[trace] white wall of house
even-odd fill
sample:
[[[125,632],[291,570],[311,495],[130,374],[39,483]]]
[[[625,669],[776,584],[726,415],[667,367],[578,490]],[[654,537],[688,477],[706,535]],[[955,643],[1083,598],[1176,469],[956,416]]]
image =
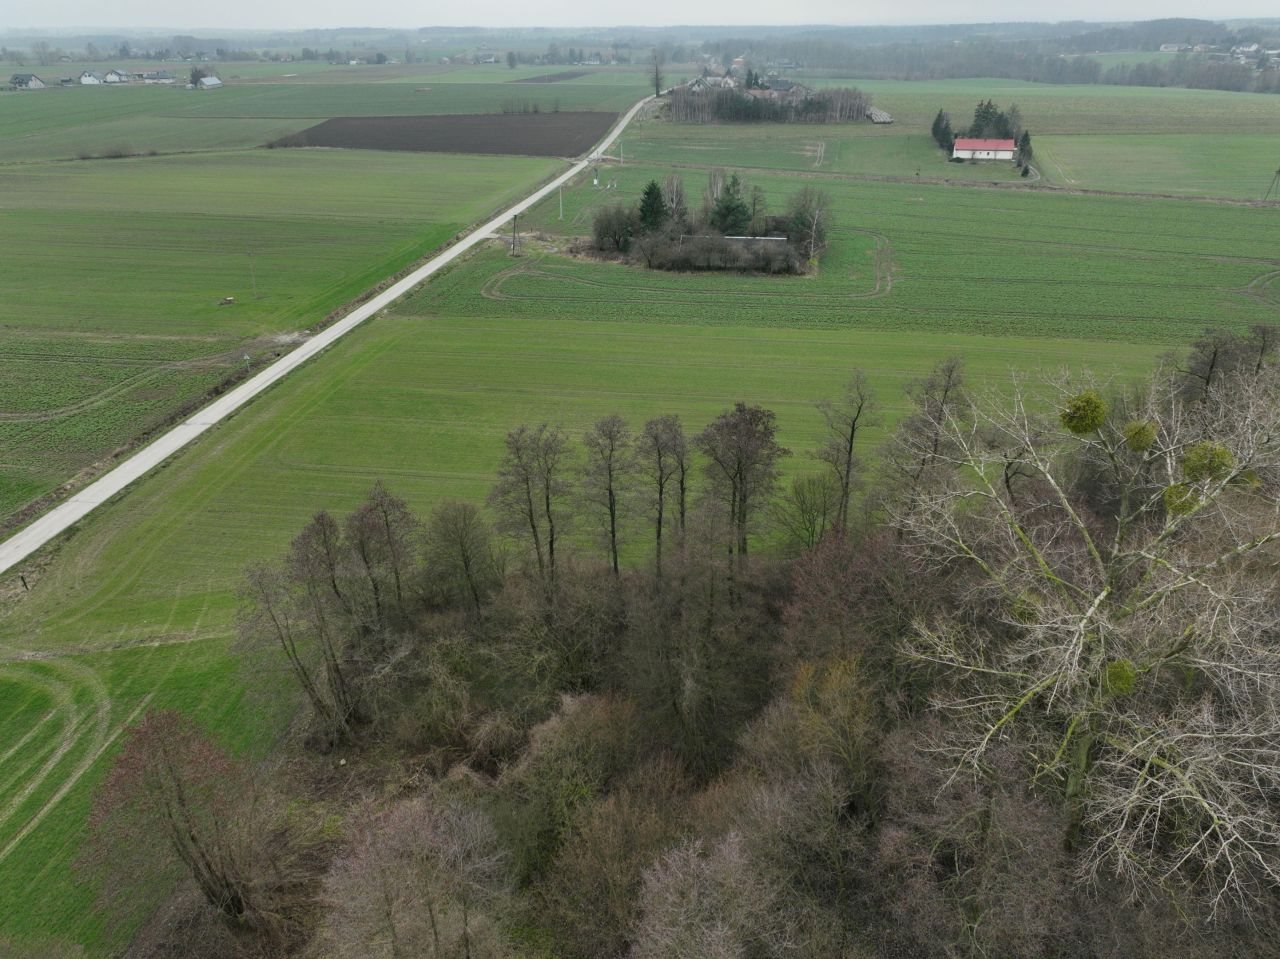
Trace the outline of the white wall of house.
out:
[[[1012,150],[965,150],[956,147],[953,151],[953,157],[963,159],[990,160],[1012,160],[1014,154]]]

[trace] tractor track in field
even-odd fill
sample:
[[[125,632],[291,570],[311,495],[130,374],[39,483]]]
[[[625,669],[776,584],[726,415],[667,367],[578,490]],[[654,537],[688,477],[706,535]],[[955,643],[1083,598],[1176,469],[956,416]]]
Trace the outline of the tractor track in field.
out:
[[[63,720],[52,751],[36,755],[27,765],[6,772],[3,787],[7,799],[0,808],[0,828],[8,826],[25,804],[49,779],[67,756],[87,739],[86,756],[81,758],[70,775],[59,786],[54,798],[46,802],[9,836],[0,851],[0,863],[52,808],[58,798],[79,779],[111,741],[111,700],[104,684],[94,669],[68,661],[55,663],[50,674],[42,674],[9,665],[1,670],[13,681],[39,686],[47,690],[54,702],[54,712]],[[87,702],[78,701],[87,695]]]
[[[1259,275],[1244,287],[1239,290],[1240,293],[1270,305],[1275,305],[1280,302],[1280,270],[1272,270]]]
[[[115,742],[128,726],[132,724],[150,703],[155,694],[148,694],[142,698],[134,710],[102,738],[77,765],[70,775],[62,782],[48,800],[10,839],[0,850],[0,864],[4,861],[78,783],[83,776],[89,771]]]
[[[163,362],[125,378],[92,395],[63,406],[34,412],[18,413],[0,412],[0,423],[26,423],[47,422],[89,412],[131,391],[168,372],[208,369],[231,363],[243,350],[231,350],[217,355]],[[30,359],[64,362],[81,362],[98,364],[99,360],[91,358],[69,358],[55,354],[25,354]],[[141,361],[108,360],[100,361],[106,365],[138,365]],[[20,356],[24,354],[6,354]]]

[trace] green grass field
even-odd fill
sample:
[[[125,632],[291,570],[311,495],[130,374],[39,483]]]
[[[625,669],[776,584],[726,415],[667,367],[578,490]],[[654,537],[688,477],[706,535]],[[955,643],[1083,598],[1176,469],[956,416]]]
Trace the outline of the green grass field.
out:
[[[1019,175],[1012,163],[951,163],[929,135],[927,124],[923,131],[897,126],[875,126],[867,124],[824,125],[784,124],[699,126],[648,120],[636,126],[635,131],[624,138],[625,158],[642,162],[730,167],[747,166],[777,170],[898,177],[914,177],[976,181],[1018,181]]]
[[[559,166],[545,159],[261,150],[254,148],[331,116],[499,111],[508,100],[537,103],[542,108],[621,110],[643,95],[646,81],[642,72],[613,69],[562,83],[514,84],[542,70],[408,64],[362,68],[307,64],[226,64],[225,75],[244,67],[250,76],[208,93],[163,86],[80,87],[0,94],[0,238],[7,250],[0,288],[6,304],[0,341],[0,522],[141,435],[249,361],[278,352],[293,335],[486,215],[521,196]],[[60,63],[48,76],[77,74],[83,65]],[[282,76],[291,65],[308,83]],[[226,296],[236,297],[234,308],[217,305]],[[438,74],[440,85],[421,83]]]
[[[1003,107],[1016,102],[1033,137],[1037,166],[1045,184],[1069,188],[1141,193],[1261,199],[1280,164],[1280,96],[1209,91],[1108,86],[1050,85],[1001,80],[905,81],[840,80],[824,77],[813,85],[858,85],[895,118],[893,125],[737,125],[701,126],[646,122],[624,140],[624,150],[641,161],[751,167],[860,175],[971,181],[1019,181],[1012,163],[950,163],[928,134],[939,108],[947,110],[957,128],[967,123],[977,103],[990,97]]]
[[[521,421],[555,420],[574,432],[615,410],[634,420],[675,411],[695,430],[738,398],[775,408],[793,472],[809,469],[821,422],[813,402],[835,391],[854,367],[866,368],[886,407],[887,424],[867,440],[874,446],[903,409],[902,385],[947,355],[962,354],[974,384],[997,389],[1011,371],[1088,366],[1107,376],[1134,377],[1210,323],[1239,327],[1274,319],[1280,306],[1280,223],[1274,209],[1187,200],[1080,195],[930,182],[965,165],[907,183],[870,181],[865,174],[912,175],[932,150],[891,105],[893,128],[685,128],[647,121],[625,136],[626,166],[604,166],[605,192],[584,175],[563,193],[530,212],[525,256],[510,258],[497,240],[369,323],[77,526],[27,570],[32,589],[0,577],[0,935],[69,937],[107,955],[125,940],[88,910],[92,891],[75,885],[71,871],[93,785],[104,773],[123,723],[149,704],[189,709],[235,747],[269,742],[282,719],[251,709],[228,648],[244,564],[278,555],[315,509],[347,510],[380,477],[421,512],[448,496],[480,502],[489,488],[505,431]],[[226,353],[227,342],[267,345],[358,278],[431,243],[553,167],[546,162],[329,151],[234,151],[116,161],[13,164],[0,177],[22,176],[21,189],[0,194],[0,223],[35,236],[22,275],[0,292],[25,302],[24,361],[9,364],[0,408],[28,418],[26,432],[0,421],[31,450],[52,428],[33,414],[111,396],[101,410],[165,385],[159,367],[186,382],[199,371],[172,364]],[[836,204],[832,244],[817,276],[784,278],[673,275],[569,257],[563,251],[602,203],[634,201],[647,180],[680,171],[696,204],[709,166],[741,167],[778,210],[801,183],[821,185]],[[964,83],[887,86],[877,103],[912,97],[927,127],[942,93],[971,108],[978,95],[1024,102],[1024,85]],[[1026,95],[1064,128],[1084,120],[1081,89],[1034,88]],[[318,67],[313,83],[250,82],[301,108],[329,94]],[[1104,132],[1130,102],[1101,87],[1093,101]],[[245,295],[244,236],[253,238],[262,301]],[[56,265],[80,261],[89,297],[58,286]],[[222,311],[201,295],[235,284],[243,306]],[[121,253],[92,241],[113,225],[132,238]],[[825,134],[824,163],[815,166],[805,141]],[[361,89],[388,88],[391,103],[405,84],[377,79]],[[449,80],[467,98],[471,80]],[[27,213],[13,197],[40,201]],[[133,291],[110,281],[135,276]]]
[[[939,108],[948,110],[954,121],[967,122],[978,102],[989,98],[1004,106],[1016,101],[1033,136],[1064,134],[1227,133],[1280,133],[1280,98],[1266,94],[1241,94],[1223,91],[1096,85],[1053,85],[1001,79],[979,78],[935,81],[823,80],[829,84],[858,86],[871,94],[874,102],[892,114],[897,125],[927,132]]]
[[[1212,321],[1240,328],[1273,319],[1280,300],[1277,278],[1280,220],[1272,209],[1149,198],[1079,196],[1026,191],[860,181],[810,172],[803,181],[777,173],[749,171],[746,182],[763,187],[775,211],[784,208],[786,196],[802,182],[819,185],[833,196],[837,239],[815,279],[753,279],[748,291],[734,297],[724,277],[698,279],[555,260],[533,266],[522,264],[485,291],[525,316],[578,309],[597,320],[634,317],[638,301],[651,320],[670,321],[688,311],[707,324],[750,322],[791,326],[843,326],[916,332],[924,330],[1175,343],[1185,341]],[[617,192],[592,189],[589,176],[565,194],[565,228],[554,199],[532,213],[529,224],[549,232],[588,232],[592,211],[602,203],[634,201],[648,179],[664,179],[670,168],[639,165],[609,169],[606,180],[617,180]],[[705,182],[703,172],[681,169],[691,203],[699,203]],[[434,285],[428,295],[449,297],[449,280]]]
[[[356,116],[497,113],[512,104],[550,111],[593,110],[623,112],[649,90],[644,76],[635,73],[607,74],[606,82],[593,82],[591,77],[546,84],[509,82],[521,74],[510,77],[500,74],[490,81],[476,81],[471,74],[426,76],[408,82],[397,73],[380,82],[230,82],[217,91],[189,91],[178,86],[78,87],[0,95],[0,164],[47,159],[68,159],[120,148],[139,153],[240,149],[260,145],[329,117]]]
[[[1083,54],[1082,57],[1098,62],[1104,70],[1122,64],[1155,63],[1167,63],[1176,59],[1179,53],[1147,50],[1148,51],[1121,51],[1101,53]]]
[[[122,729],[149,708],[180,708],[216,730],[228,746],[239,749],[258,747],[280,724],[282,716],[265,709],[259,697],[248,698],[224,643],[211,642],[63,656],[48,661],[0,662],[0,838],[0,933],[6,937],[58,939],[92,944],[95,955],[112,950],[125,942],[134,923],[112,927],[93,908],[94,889],[76,880],[73,865],[94,788],[104,774]]]
[[[1268,133],[1222,135],[1201,133],[1110,136],[1052,136],[1036,138],[1036,164],[1047,182],[1062,186],[1130,192],[1164,193],[1261,199],[1267,192],[1280,164],[1280,130]]]
[[[7,188],[0,199],[0,235],[8,251],[0,281],[6,319],[0,334],[0,517],[59,485],[198,395],[250,358],[262,358],[286,345],[279,336],[301,330],[411,261],[448,240],[468,223],[512,201],[559,166],[553,160],[311,151],[256,151],[71,163],[24,164],[3,174]],[[218,306],[224,295],[237,298],[234,307]]]

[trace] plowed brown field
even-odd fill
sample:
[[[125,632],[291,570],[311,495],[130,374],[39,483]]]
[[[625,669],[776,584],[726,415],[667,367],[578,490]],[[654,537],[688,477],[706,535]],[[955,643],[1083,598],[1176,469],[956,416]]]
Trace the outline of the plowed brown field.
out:
[[[570,157],[581,155],[602,138],[616,118],[616,114],[604,112],[554,112],[546,113],[366,117],[343,117],[331,119],[269,144],[274,147],[320,147],[427,152]]]

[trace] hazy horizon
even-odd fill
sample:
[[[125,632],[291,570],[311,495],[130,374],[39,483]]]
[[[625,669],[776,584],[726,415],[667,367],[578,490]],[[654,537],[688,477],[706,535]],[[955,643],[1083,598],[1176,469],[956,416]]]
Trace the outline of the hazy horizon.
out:
[[[1026,4],[1004,0],[974,0],[958,12],[955,4],[938,0],[866,0],[855,7],[840,0],[801,0],[788,6],[786,17],[778,16],[779,5],[752,0],[705,0],[691,18],[689,5],[675,0],[655,0],[642,11],[629,6],[621,16],[602,15],[600,5],[582,0],[549,0],[533,5],[506,0],[478,0],[463,7],[438,12],[404,0],[368,0],[360,6],[361,23],[353,23],[350,5],[304,3],[299,0],[227,0],[216,7],[184,8],[180,17],[169,0],[123,0],[114,8],[114,24],[101,23],[101,6],[85,0],[56,0],[50,4],[12,9],[0,23],[0,31],[75,33],[178,30],[279,31],[317,29],[416,29],[428,27],[592,29],[705,27],[710,26],[922,26],[927,25],[1073,21],[1118,22],[1185,17],[1217,21],[1280,16],[1271,0],[1242,0],[1229,11],[1206,16],[1202,3],[1134,0],[1119,4],[1102,0],[1076,0],[1042,16],[1029,16]]]

